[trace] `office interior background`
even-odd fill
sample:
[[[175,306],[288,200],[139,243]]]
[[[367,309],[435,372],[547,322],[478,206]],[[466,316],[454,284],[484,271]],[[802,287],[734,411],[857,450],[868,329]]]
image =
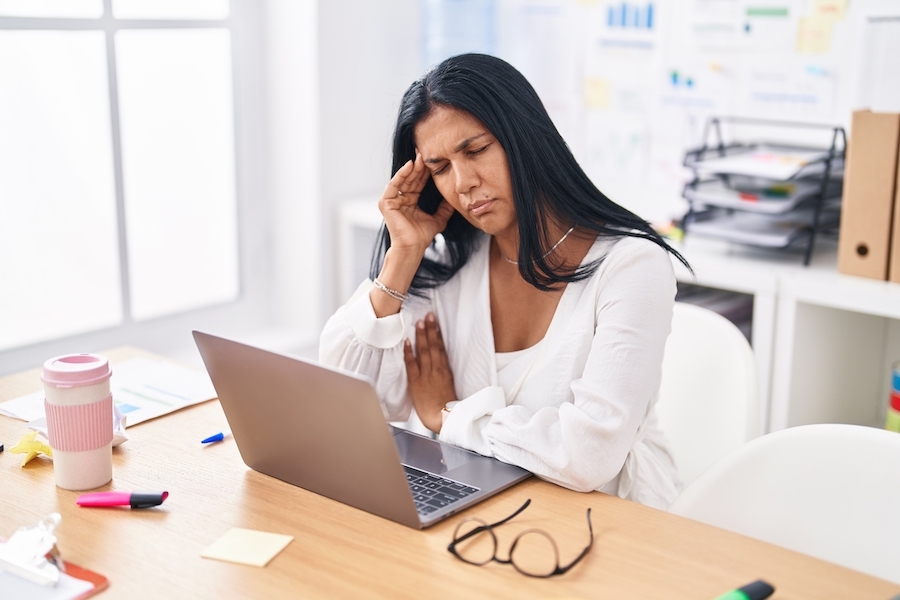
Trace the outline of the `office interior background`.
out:
[[[458,51],[480,51],[506,58],[530,79],[583,167],[602,191],[655,224],[680,219],[688,209],[681,190],[691,174],[683,165],[684,151],[701,143],[710,116],[735,116],[849,127],[854,108],[900,112],[900,0],[634,0],[307,0],[0,0],[0,375],[31,368],[56,355],[132,344],[192,364],[200,364],[189,333],[198,328],[278,351],[313,356],[320,328],[349,292],[341,273],[358,272],[360,259],[341,246],[342,214],[362,199],[374,205],[389,176],[391,131],[402,92],[430,65]],[[834,325],[857,330],[854,340],[871,341],[877,379],[900,344],[900,320],[878,317],[859,328],[854,320]],[[763,135],[791,142],[828,145],[820,130],[734,130],[736,135]],[[877,421],[879,417],[844,413],[797,420]],[[873,395],[884,398],[881,380],[872,384]]]

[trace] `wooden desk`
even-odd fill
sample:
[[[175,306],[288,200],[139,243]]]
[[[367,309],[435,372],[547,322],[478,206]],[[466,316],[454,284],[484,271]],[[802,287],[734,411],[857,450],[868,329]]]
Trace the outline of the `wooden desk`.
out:
[[[774,599],[888,599],[900,592],[899,586],[781,548],[603,494],[579,494],[533,478],[463,513],[491,521],[507,516],[530,497],[533,505],[498,531],[501,545],[526,527],[540,527],[550,532],[559,543],[562,561],[571,560],[587,542],[585,508],[592,507],[596,544],[585,560],[564,576],[543,580],[524,577],[507,565],[469,566],[446,552],[458,515],[423,532],[409,529],[247,469],[232,439],[204,448],[198,441],[227,424],[217,401],[212,401],[129,428],[129,441],[114,450],[114,480],[105,489],[166,489],[171,494],[162,507],[145,510],[79,508],[74,502],[79,493],[55,488],[51,462],[40,456],[20,469],[21,455],[0,452],[0,535],[9,536],[18,526],[32,525],[53,510],[62,514],[58,545],[64,558],[108,576],[110,587],[100,598],[413,598],[425,591],[439,598],[523,598],[708,599],[761,577],[777,587]],[[263,569],[200,558],[201,551],[233,526],[293,535],[295,539]],[[38,369],[0,379],[0,402],[41,388]],[[0,416],[0,440],[9,448],[27,431],[23,422]],[[104,352],[113,364],[140,352],[132,348]]]

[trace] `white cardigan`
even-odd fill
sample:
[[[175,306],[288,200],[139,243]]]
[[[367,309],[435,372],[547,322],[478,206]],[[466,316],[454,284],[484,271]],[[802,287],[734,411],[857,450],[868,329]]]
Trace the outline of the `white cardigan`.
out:
[[[499,387],[490,313],[489,286],[489,236],[484,236],[480,246],[463,268],[447,283],[427,292],[427,298],[411,297],[398,314],[377,319],[367,295],[373,287],[371,280],[362,283],[347,303],[328,320],[320,339],[320,361],[366,375],[373,379],[387,420],[406,421],[411,414],[402,344],[407,337],[415,344],[414,324],[432,310],[441,326],[459,402],[444,421],[440,440],[523,467],[542,478],[577,491],[600,490],[665,510],[681,490],[675,465],[653,410],[658,394],[665,341],[670,331],[676,282],[668,253],[652,242],[631,237],[596,239],[584,262],[606,257],[590,279],[566,286],[545,337],[519,368],[528,374],[516,391]]]

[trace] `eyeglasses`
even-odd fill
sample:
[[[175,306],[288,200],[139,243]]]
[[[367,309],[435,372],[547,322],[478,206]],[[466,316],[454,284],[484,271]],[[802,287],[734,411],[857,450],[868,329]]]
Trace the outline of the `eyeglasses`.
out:
[[[498,541],[493,529],[508,522],[525,510],[532,500],[528,499],[523,505],[510,516],[491,525],[476,517],[469,517],[459,522],[454,533],[453,540],[447,548],[449,552],[464,562],[478,566],[483,566],[493,561],[503,564],[510,564],[518,571],[526,576],[546,578],[566,573],[587,555],[593,545],[593,533],[591,521],[591,509],[587,508],[586,515],[590,537],[589,545],[568,565],[560,566],[558,547],[553,538],[543,530],[532,528],[519,533],[512,542],[509,551],[509,558],[503,559],[497,556]]]

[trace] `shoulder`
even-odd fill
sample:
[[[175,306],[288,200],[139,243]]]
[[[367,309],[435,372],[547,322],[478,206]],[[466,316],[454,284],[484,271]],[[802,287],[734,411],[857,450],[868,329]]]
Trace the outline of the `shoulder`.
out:
[[[601,261],[597,273],[603,273],[609,276],[619,273],[627,272],[633,274],[641,273],[647,276],[674,280],[674,271],[670,254],[665,248],[646,238],[630,236],[598,236],[590,253],[592,259]]]

